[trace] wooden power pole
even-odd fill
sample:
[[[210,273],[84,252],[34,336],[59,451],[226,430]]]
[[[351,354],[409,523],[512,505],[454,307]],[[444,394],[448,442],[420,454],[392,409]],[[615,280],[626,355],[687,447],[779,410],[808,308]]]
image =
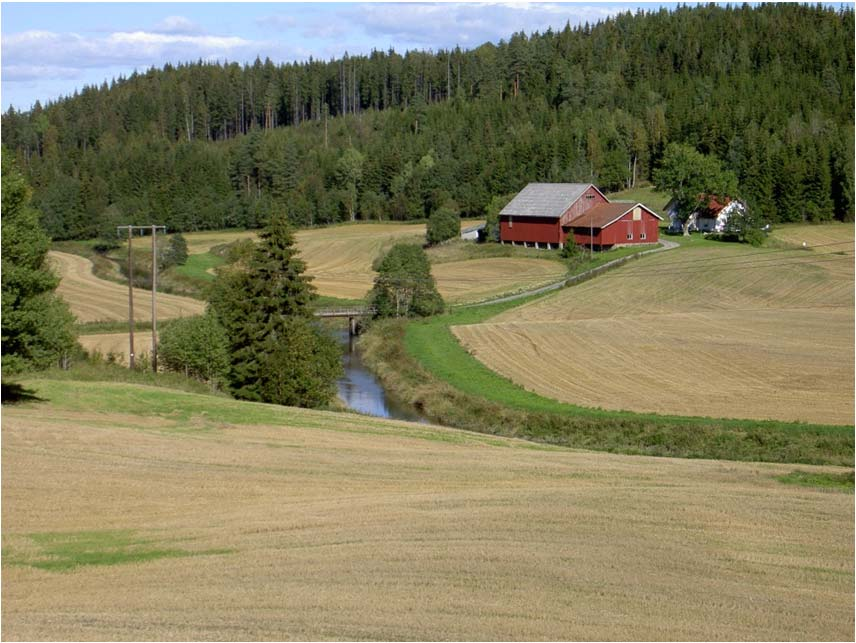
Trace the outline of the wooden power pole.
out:
[[[157,281],[157,272],[158,268],[156,236],[158,230],[166,232],[166,227],[152,224],[147,226],[136,226],[132,225],[122,226],[117,226],[117,233],[122,230],[127,230],[128,238],[128,269],[129,291],[129,369],[135,369],[134,330],[133,279],[132,240],[134,230],[150,230],[152,235],[152,356],[152,366],[153,372],[157,373],[157,310],[156,303]]]

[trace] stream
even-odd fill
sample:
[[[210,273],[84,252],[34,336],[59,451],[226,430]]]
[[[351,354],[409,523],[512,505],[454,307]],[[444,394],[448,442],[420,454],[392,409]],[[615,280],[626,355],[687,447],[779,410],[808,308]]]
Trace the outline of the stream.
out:
[[[349,337],[347,329],[336,330],[335,336],[343,348],[342,363],[345,375],[337,381],[338,395],[347,407],[361,413],[379,417],[427,423],[427,419],[409,405],[397,401],[388,395],[380,382],[363,363],[356,345],[356,337]]]

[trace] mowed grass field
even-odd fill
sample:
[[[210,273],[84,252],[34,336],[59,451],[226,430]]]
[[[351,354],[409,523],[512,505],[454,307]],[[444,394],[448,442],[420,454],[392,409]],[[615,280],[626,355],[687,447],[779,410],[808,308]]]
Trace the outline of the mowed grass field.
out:
[[[807,248],[816,252],[828,252],[838,250],[853,250],[847,245],[854,243],[854,231],[856,227],[851,223],[830,223],[821,225],[803,225],[787,224],[775,227],[770,236],[773,240],[800,247],[805,243]]]
[[[307,272],[315,278],[313,282],[321,296],[352,300],[363,298],[371,288],[376,274],[372,267],[375,260],[380,257],[394,244],[400,242],[424,242],[425,224],[362,223],[298,231],[296,237],[301,258],[307,263]],[[556,261],[533,258],[500,257],[442,263],[435,266],[432,271],[441,294],[452,303],[479,300],[556,281],[564,274],[564,267]],[[214,246],[256,236],[254,232],[240,231],[236,232],[204,232],[187,234],[189,253],[195,254],[208,252]],[[462,227],[470,227],[479,221],[462,221]]]
[[[650,640],[842,640],[854,637],[854,507],[851,493],[782,483],[836,473],[842,469],[758,464],[591,454],[429,426],[255,404],[132,385],[24,380],[43,401],[3,407],[2,488],[4,502],[2,636],[6,640],[191,640],[195,639]]]
[[[128,320],[128,287],[120,284],[95,277],[92,271],[92,261],[81,256],[52,251],[49,256],[61,279],[57,292],[69,305],[73,314],[82,322],[111,321]],[[159,293],[157,297],[157,313],[159,319],[166,319],[198,315],[204,312],[205,303],[195,299],[169,294]],[[137,321],[151,322],[151,291],[134,288],[134,316]]]
[[[534,392],[561,401],[588,407],[679,415],[801,421],[830,424],[853,423],[854,295],[853,227],[838,226],[833,237],[848,243],[807,251],[755,248],[706,241],[642,259],[557,294],[503,313],[485,323],[454,327],[454,333],[470,352],[490,368]]]
[[[417,243],[424,239],[425,224],[368,223],[298,231],[296,235],[299,251],[320,295],[339,299],[354,300],[363,298],[371,288],[376,274],[372,268],[373,262],[397,242],[406,241]],[[498,295],[535,287],[561,279],[565,269],[560,262],[545,259],[518,257],[492,257],[481,259],[448,262],[436,265],[433,271],[441,294],[451,302],[476,301]],[[59,293],[71,306],[80,322],[127,320],[128,308],[127,289],[120,284],[100,279],[92,275],[92,263],[84,257],[53,251],[50,256],[62,278]],[[199,258],[216,246],[247,238],[256,239],[254,231],[214,231],[186,234],[190,256]],[[186,297],[160,293],[158,297],[158,314],[161,319],[197,315],[204,311],[204,302]],[[150,322],[150,291],[135,289],[135,319]],[[219,262],[196,261],[192,269],[197,273]],[[472,226],[474,221],[465,221],[462,226]]]

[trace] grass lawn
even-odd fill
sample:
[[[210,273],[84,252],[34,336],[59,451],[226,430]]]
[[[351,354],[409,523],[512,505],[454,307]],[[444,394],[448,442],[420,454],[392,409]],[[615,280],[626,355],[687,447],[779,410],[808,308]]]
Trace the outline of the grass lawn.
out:
[[[221,257],[207,252],[202,254],[193,254],[189,255],[185,264],[172,268],[176,274],[188,279],[206,282],[210,282],[214,280],[215,276],[211,271],[215,268],[223,264],[225,260]]]

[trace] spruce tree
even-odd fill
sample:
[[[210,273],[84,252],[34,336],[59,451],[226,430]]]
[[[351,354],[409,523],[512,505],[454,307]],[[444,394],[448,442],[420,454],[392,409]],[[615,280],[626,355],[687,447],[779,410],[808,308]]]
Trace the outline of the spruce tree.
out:
[[[310,305],[316,295],[308,277],[304,274],[305,264],[298,256],[294,236],[283,215],[275,215],[260,236],[261,240],[248,259],[220,272],[208,300],[228,337],[230,356],[229,385],[236,398],[302,406],[318,406],[328,401],[334,393],[336,378],[341,371],[337,347],[332,339],[311,324],[312,312]],[[291,379],[282,377],[285,371],[295,375]]]
[[[29,206],[30,189],[12,162],[8,153],[4,153],[2,163],[2,343],[3,375],[9,375],[29,369],[41,369],[56,363],[70,352],[75,344],[73,325],[74,319],[67,306],[54,292],[60,280],[46,264],[50,240],[39,224],[38,213]]]

